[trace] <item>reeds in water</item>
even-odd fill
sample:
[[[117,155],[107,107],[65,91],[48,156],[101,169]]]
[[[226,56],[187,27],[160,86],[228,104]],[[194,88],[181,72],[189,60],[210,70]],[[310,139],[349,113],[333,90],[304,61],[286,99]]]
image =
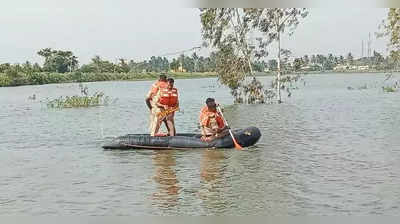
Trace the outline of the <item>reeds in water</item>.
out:
[[[96,92],[92,95],[89,95],[88,91],[88,87],[84,87],[81,83],[79,86],[81,90],[82,95],[80,97],[79,95],[69,96],[64,97],[62,96],[56,99],[51,100],[47,102],[47,107],[52,108],[69,108],[86,107],[101,106],[105,106],[110,104],[112,100],[109,96],[105,96],[103,92]]]

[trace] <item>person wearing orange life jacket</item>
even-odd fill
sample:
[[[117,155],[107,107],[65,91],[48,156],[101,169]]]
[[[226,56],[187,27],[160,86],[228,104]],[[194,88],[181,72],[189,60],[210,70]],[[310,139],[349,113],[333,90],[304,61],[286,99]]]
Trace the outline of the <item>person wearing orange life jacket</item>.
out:
[[[225,124],[221,114],[216,109],[217,105],[214,99],[212,98],[207,98],[206,102],[206,106],[203,107],[200,112],[199,118],[199,122],[201,127],[202,137],[201,139],[204,141],[211,141],[217,138],[225,137],[228,133],[229,135],[228,128]]]
[[[157,105],[159,109],[160,107],[161,112],[171,109],[178,108],[179,106],[178,91],[174,86],[174,79],[170,78],[168,80],[168,87],[166,88],[160,89],[159,97],[158,100]],[[176,132],[174,120],[174,112],[170,112],[165,117],[169,131],[169,136],[175,136]],[[159,129],[162,121],[158,119],[157,125],[155,131],[156,129],[156,134]]]
[[[149,127],[151,136],[155,136],[157,134],[158,130],[156,132],[157,121],[157,117],[156,115],[161,111],[159,107],[156,105],[158,101],[160,89],[167,88],[168,84],[166,75],[165,74],[161,74],[159,80],[155,83],[152,86],[145,99],[146,104],[148,107],[150,111],[150,123]],[[169,129],[165,119],[164,122],[168,130],[170,130]]]

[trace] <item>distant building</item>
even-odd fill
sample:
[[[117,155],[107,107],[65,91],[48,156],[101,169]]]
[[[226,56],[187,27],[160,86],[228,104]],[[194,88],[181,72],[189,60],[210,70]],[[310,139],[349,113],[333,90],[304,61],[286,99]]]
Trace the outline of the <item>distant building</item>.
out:
[[[365,66],[358,66],[358,70],[362,71],[365,70],[369,70],[369,66],[367,65],[363,65]]]
[[[180,66],[176,69],[172,69],[169,71],[174,72],[186,72],[186,68],[185,70],[182,66]]]
[[[183,68],[183,66],[179,66],[178,69],[179,72],[186,72],[186,69]]]
[[[335,70],[348,70],[349,68],[349,66],[347,65],[338,65],[333,68]]]

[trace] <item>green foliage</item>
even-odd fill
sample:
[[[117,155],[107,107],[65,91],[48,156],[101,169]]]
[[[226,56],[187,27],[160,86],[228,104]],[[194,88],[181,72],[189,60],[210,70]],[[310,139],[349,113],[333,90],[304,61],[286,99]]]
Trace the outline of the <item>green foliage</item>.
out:
[[[56,99],[51,100],[46,103],[48,108],[72,108],[83,107],[104,106],[108,105],[111,103],[111,99],[109,96],[105,96],[103,92],[96,92],[91,96],[90,96],[88,91],[88,87],[84,86],[81,84],[79,84],[80,89],[82,95],[75,95],[70,97],[68,96],[64,97],[62,96]]]
[[[392,59],[396,62],[396,68],[398,65],[399,60],[400,62],[400,8],[390,8],[387,17],[380,26],[381,32],[376,34],[379,37],[386,36],[390,37],[389,41],[388,46],[390,50],[390,55]]]
[[[63,73],[70,72],[77,68],[78,64],[78,61],[76,55],[75,57],[71,51],[52,50],[51,48],[45,48],[36,53],[45,58],[45,61],[43,66],[43,70],[49,72],[54,72]]]
[[[12,70],[8,73],[0,73],[0,87],[10,86],[31,85],[39,85],[53,83],[80,82],[110,81],[121,80],[144,80],[157,79],[161,73],[150,72],[146,73],[85,73],[77,71],[70,73],[65,73],[35,72],[28,74],[16,72]],[[217,75],[213,72],[194,73],[188,72],[184,73],[180,72],[176,73],[171,73],[168,75],[177,78],[187,78],[210,77]]]
[[[0,73],[0,87],[10,86],[11,82],[11,79],[5,74]]]
[[[270,94],[265,94],[261,86],[256,85],[257,81],[255,77],[251,83],[246,83],[246,77],[249,75],[254,77],[253,68],[258,71],[263,70],[267,67],[267,63],[254,63],[253,57],[259,60],[264,58],[268,55],[267,48],[270,44],[276,41],[278,44],[278,60],[270,60],[268,66],[270,71],[277,71],[277,78],[278,82],[277,89],[278,102],[280,102],[280,75],[282,70],[285,74],[293,68],[289,61],[291,51],[280,48],[280,35],[288,30],[291,35],[299,23],[300,19],[306,17],[308,13],[307,9],[290,8],[286,9],[272,8],[260,9],[252,8],[248,9],[232,8],[211,8],[209,9],[201,9],[202,36],[205,41],[217,50],[217,72],[221,83],[231,88],[231,92],[237,102],[265,102],[265,96]],[[258,41],[258,44],[254,44],[249,41],[249,33]],[[261,89],[260,91],[247,91],[256,87]],[[298,69],[301,65],[297,61]],[[258,94],[260,92],[264,94]]]
[[[245,78],[245,74],[249,72],[249,68],[246,59],[242,57],[235,55],[233,48],[233,46],[226,45],[220,49],[217,53],[217,68],[218,78],[220,82],[230,88],[234,91],[241,85],[241,83]]]
[[[352,65],[353,64],[354,58],[352,54],[351,55],[351,51],[350,54],[349,52],[346,58],[347,64]]]
[[[397,92],[400,87],[400,80],[394,80],[394,83],[390,85],[382,86],[383,91],[386,92],[390,93],[393,92]],[[392,73],[388,73],[387,75],[386,73],[386,77],[384,81],[384,82],[393,78],[393,74]]]
[[[179,71],[179,77],[188,78],[210,76],[210,72],[216,72],[216,53],[211,53],[209,57],[198,56],[195,52],[190,57],[182,54],[173,59],[171,63],[164,57],[158,57],[152,56],[149,61],[136,62],[132,60],[127,61],[121,57],[116,64],[103,59],[99,56],[95,56],[89,64],[82,65],[78,70],[78,61],[71,51],[52,50],[51,48],[46,48],[39,51],[38,54],[46,59],[42,68],[37,62],[33,64],[28,61],[22,64],[14,64],[6,63],[0,64],[0,74],[2,73],[0,86],[38,85],[50,83],[77,82],[107,81],[116,80],[129,80],[150,79],[157,78],[159,72],[177,72],[181,65],[184,72]],[[184,73],[189,71],[191,74]]]
[[[335,69],[338,69],[338,71],[351,70],[358,70],[358,68],[353,69],[353,66],[369,66],[365,71],[383,71],[395,68],[395,63],[391,57],[384,57],[378,52],[374,51],[372,57],[354,58],[351,53],[348,53],[346,57],[347,59],[342,55],[338,56],[337,55],[329,54],[327,56],[318,54],[309,56],[307,55],[294,59],[292,69],[290,72],[307,71],[326,71],[333,70],[337,66],[341,66]],[[311,58],[311,60],[308,59]]]
[[[232,8],[213,8],[211,9],[201,9],[202,34],[205,41],[217,50],[215,51],[216,59],[216,70],[220,82],[230,88],[236,102],[240,103],[245,102],[255,102],[255,100],[247,100],[256,97],[253,91],[244,91],[248,84],[246,84],[246,77],[250,75],[254,77],[252,57],[254,57],[254,47],[248,43],[248,37],[250,30],[249,21],[244,9]],[[259,99],[260,103],[265,100]]]
[[[389,93],[398,91],[397,90],[397,88],[390,86],[386,86],[382,87],[382,88],[384,92],[388,92]]]

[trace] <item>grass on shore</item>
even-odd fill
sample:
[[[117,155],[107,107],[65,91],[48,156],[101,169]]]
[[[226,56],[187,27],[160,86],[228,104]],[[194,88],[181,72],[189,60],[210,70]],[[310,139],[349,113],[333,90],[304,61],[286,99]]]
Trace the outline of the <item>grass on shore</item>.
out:
[[[143,73],[83,73],[79,72],[65,73],[64,74],[58,73],[41,72],[39,73],[33,73],[29,74],[21,73],[11,75],[0,73],[0,87],[12,86],[33,85],[39,85],[55,83],[87,82],[106,81],[118,81],[116,80],[130,81],[151,80],[158,79],[160,73],[153,72]],[[216,77],[216,72],[203,72],[205,73],[195,72],[192,73],[188,72],[178,72],[176,73],[167,73],[167,75],[176,79],[204,78],[207,77]]]

